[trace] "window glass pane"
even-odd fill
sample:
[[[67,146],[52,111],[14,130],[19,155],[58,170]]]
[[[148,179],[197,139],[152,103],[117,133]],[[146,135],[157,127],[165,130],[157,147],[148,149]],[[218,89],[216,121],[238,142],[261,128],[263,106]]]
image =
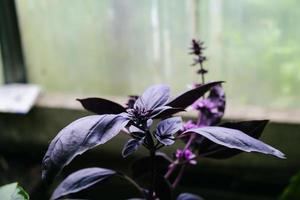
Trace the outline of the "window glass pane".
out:
[[[71,2],[67,0],[36,1],[32,0],[26,1],[16,0],[29,79],[31,82],[40,84],[48,91],[87,93],[103,95],[124,95],[138,93],[150,84],[163,82],[170,84],[175,91],[182,91],[186,86],[198,78],[193,73],[194,69],[188,66],[192,63],[192,59],[187,53],[191,38],[198,32],[198,36],[206,42],[208,61],[206,65],[209,71],[208,80],[226,80],[225,85],[229,102],[240,105],[255,105],[276,108],[297,108],[300,97],[300,61],[299,52],[300,28],[296,20],[300,18],[300,1],[296,0],[283,1],[279,0],[270,1],[252,0],[185,0],[133,0],[129,1],[119,0],[75,0]]]
[[[129,1],[117,0],[76,0],[72,1],[66,0],[37,1],[33,0],[17,0],[18,13],[22,34],[23,44],[28,70],[28,75],[31,82],[40,84],[48,91],[80,92],[113,95],[124,95],[139,92],[149,85],[155,83],[168,83],[178,90],[182,90],[191,82],[192,72],[188,66],[192,61],[188,54],[188,47],[191,37],[191,28],[192,24],[189,20],[191,14],[189,10],[190,3],[180,0],[173,1],[161,0],[133,0]]]
[[[201,0],[199,5],[200,31],[208,43],[209,59],[208,65],[211,72],[210,77],[226,80],[227,93],[230,98],[231,103],[259,105],[267,107],[284,108],[290,107],[292,108],[299,107],[300,91],[300,28],[298,21],[300,18],[299,6],[300,8],[300,1],[296,0],[289,0],[285,1],[277,0],[272,1],[250,0]]]

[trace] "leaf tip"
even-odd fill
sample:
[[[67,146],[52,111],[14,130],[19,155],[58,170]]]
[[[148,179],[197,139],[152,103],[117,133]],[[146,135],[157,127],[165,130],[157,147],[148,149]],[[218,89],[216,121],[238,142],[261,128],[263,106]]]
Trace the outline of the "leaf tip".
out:
[[[278,149],[275,153],[274,151],[274,155],[279,158],[282,159],[287,159],[286,155],[280,151]]]

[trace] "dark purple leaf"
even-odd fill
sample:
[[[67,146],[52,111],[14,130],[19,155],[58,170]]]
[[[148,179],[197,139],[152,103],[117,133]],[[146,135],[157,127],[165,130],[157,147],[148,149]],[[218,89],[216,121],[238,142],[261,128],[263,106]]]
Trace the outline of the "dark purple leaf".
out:
[[[94,185],[99,182],[112,176],[116,174],[116,172],[108,169],[98,168],[86,168],[73,173],[66,178],[62,182],[55,190],[50,200],[55,200],[60,198],[69,194],[72,194],[81,191]]]
[[[167,145],[172,145],[174,142],[174,134],[180,130],[181,128],[182,130],[182,121],[181,117],[171,117],[173,118],[168,118],[159,122],[159,124],[158,124],[155,132],[155,136],[162,144]]]
[[[124,146],[122,152],[122,156],[125,157],[126,157],[135,152],[142,143],[142,140],[130,139]]]
[[[205,127],[187,130],[182,134],[193,132],[203,136],[208,139],[215,143],[231,148],[238,149],[247,152],[256,152],[273,155],[279,158],[285,158],[284,154],[278,150],[264,143],[263,142],[251,137],[244,133],[238,130],[229,128],[210,126],[212,127]]]
[[[210,90],[210,88],[223,82],[221,81],[217,81],[219,82],[213,82],[205,84],[202,85],[198,87],[188,91],[180,95],[168,103],[167,106],[170,106],[176,108],[182,108],[184,109],[192,104],[198,99],[202,96],[208,91]]]
[[[144,139],[146,135],[145,133],[146,132],[140,129],[135,126],[129,126],[129,128],[125,131],[135,139],[138,140]],[[153,120],[147,120],[150,122],[148,127],[150,127],[152,123],[151,121]]]
[[[91,112],[93,112],[100,115],[105,114],[119,114],[126,111],[126,109],[121,105],[112,101],[100,98],[88,98],[84,99],[77,99],[82,105],[85,109]]]
[[[93,116],[88,116],[77,120],[70,124],[59,132],[57,136],[52,140],[46,153],[43,159],[43,168],[42,175],[43,179],[50,178],[55,175],[76,156],[98,145],[103,144],[115,136],[125,127],[129,120],[120,115],[95,115]]]
[[[148,156],[137,160],[133,163],[132,168],[133,177],[136,178],[140,177],[143,175],[151,172],[151,167],[150,169],[151,163],[151,158]],[[156,154],[155,161],[156,168],[156,172],[161,175],[164,175],[168,169],[169,164],[172,162],[172,159],[170,158],[165,154],[161,152],[157,152]]]
[[[140,140],[145,137],[145,133],[143,132],[131,132],[130,135],[135,139]]]
[[[236,129],[241,131],[252,137],[257,138],[259,138],[261,135],[265,127],[269,121],[270,120],[251,120],[253,121],[248,121],[232,122],[228,122],[218,125],[222,127]]]
[[[219,145],[207,139],[202,136],[198,136],[198,137],[195,141],[194,145],[198,150],[199,148],[199,154],[204,157],[207,157],[221,159],[229,158],[243,152],[243,151],[238,150],[225,147],[226,146]],[[224,123],[219,126],[223,127],[230,128],[239,130],[254,138],[258,139],[261,135],[264,129],[268,122],[268,120],[254,120],[252,121],[230,122]]]
[[[204,199],[194,194],[188,193],[183,193],[179,195],[176,200],[202,200]]]
[[[158,107],[165,105],[168,101],[169,100],[170,90],[168,86],[164,85],[156,85],[149,87],[136,101],[134,105],[134,109],[141,110],[151,111]]]
[[[174,114],[178,113],[179,112],[185,111],[184,109],[180,108],[173,108],[169,106],[163,106],[158,108],[153,111],[152,110],[151,118],[158,119],[165,118],[173,115]]]
[[[157,134],[162,136],[165,135],[172,135],[174,134],[182,128],[182,121],[181,117],[171,117],[173,118],[168,118],[159,122],[157,126],[156,132]]]
[[[174,144],[175,140],[175,137],[171,135],[160,136],[156,135],[155,136],[159,141],[161,143],[167,146],[169,146],[173,144]]]

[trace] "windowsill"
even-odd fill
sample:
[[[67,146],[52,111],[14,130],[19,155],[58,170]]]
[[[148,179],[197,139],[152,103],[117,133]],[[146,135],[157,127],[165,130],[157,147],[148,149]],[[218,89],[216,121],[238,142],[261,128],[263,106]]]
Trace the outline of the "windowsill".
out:
[[[297,124],[300,124],[300,109],[275,109],[265,108],[257,106],[245,106],[247,105],[240,106],[228,105],[225,114],[225,119],[232,120],[252,120],[269,119],[271,122]],[[60,108],[76,110],[83,110],[81,104],[75,99],[80,98],[86,98],[86,95],[65,94],[59,93],[43,93],[38,99],[36,106],[40,107],[53,108]],[[106,96],[100,96],[103,98],[109,99],[119,103],[123,105],[126,101],[126,97]],[[187,112],[189,113],[183,113],[183,116],[188,117],[196,117],[196,113]]]

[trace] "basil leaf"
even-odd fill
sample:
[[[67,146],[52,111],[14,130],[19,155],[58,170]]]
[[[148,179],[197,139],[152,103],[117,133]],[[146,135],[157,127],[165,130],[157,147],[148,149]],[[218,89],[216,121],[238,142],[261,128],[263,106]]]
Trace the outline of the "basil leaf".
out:
[[[89,111],[100,115],[105,114],[119,114],[126,111],[126,109],[121,105],[112,101],[101,98],[86,98],[84,99],[77,99],[82,105],[85,109]]]
[[[43,168],[42,175],[43,179],[51,178],[57,174],[64,166],[71,162],[74,157],[98,145],[103,144],[117,135],[127,124],[129,120],[121,115],[94,115],[82,118],[75,121],[60,131],[56,137],[52,140],[46,153],[43,159]]]
[[[166,106],[170,106],[174,108],[182,108],[184,109],[192,104],[198,99],[202,96],[214,86],[219,84],[223,82],[221,81],[216,81],[218,82],[213,82],[205,84],[202,85],[198,87],[183,93],[168,103],[167,102]]]
[[[209,126],[211,127],[204,127],[200,128],[190,129],[184,132],[184,133],[193,132],[203,136],[208,139],[215,143],[231,148],[238,149],[247,152],[256,152],[273,155],[279,158],[285,158],[284,154],[278,150],[264,143],[263,142],[251,137],[241,131],[234,129],[219,127]]]
[[[97,183],[115,175],[117,173],[114,171],[109,169],[99,168],[86,168],[73,173],[70,175],[60,183],[60,185],[56,188],[51,197],[50,200],[55,200],[60,198],[69,194],[72,194],[81,191],[94,185]]]

